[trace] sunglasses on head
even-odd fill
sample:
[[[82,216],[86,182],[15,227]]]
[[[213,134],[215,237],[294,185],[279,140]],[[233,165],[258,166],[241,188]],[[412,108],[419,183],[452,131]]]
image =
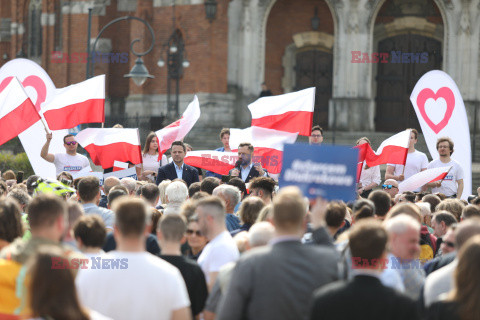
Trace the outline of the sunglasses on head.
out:
[[[195,235],[199,237],[202,236],[201,232],[197,230],[198,231],[190,230],[192,229],[187,229],[186,231],[187,235],[197,234]]]
[[[453,242],[447,241],[443,241],[444,244],[449,247],[454,248],[454,246],[455,246]]]
[[[69,142],[65,142],[66,145],[75,145],[78,143],[76,141],[73,141]]]
[[[386,184],[382,185],[382,189],[387,189],[398,188],[396,186],[390,185],[384,185]]]

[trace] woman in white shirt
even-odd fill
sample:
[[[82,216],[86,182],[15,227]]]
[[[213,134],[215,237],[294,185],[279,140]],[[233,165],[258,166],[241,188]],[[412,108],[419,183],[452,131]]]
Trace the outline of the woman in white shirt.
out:
[[[161,161],[158,161],[158,140],[156,135],[154,132],[150,132],[146,139],[146,141],[142,152],[143,166],[143,172],[141,172],[141,164],[137,165],[137,176],[139,171],[141,174],[142,180],[149,180],[155,182],[156,176],[160,167],[168,164],[167,157],[164,155],[162,155]]]
[[[372,192],[373,188],[377,187],[381,181],[380,168],[379,166],[372,167],[368,167],[364,161],[360,177],[357,191],[360,196],[364,198],[368,198],[368,195]],[[361,137],[356,143],[357,146],[362,144],[367,143],[371,146],[370,140],[366,137]]]

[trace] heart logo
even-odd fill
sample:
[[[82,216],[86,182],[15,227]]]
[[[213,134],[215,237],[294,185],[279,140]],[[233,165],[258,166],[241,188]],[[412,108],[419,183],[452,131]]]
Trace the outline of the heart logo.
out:
[[[447,125],[453,113],[455,106],[455,97],[453,93],[450,88],[446,87],[441,87],[435,94],[431,89],[427,88],[423,89],[417,96],[417,105],[419,109],[420,113],[427,124],[433,131],[437,134]],[[435,101],[440,98],[443,98],[446,103],[446,109],[445,114],[443,118],[439,123],[435,124],[430,118],[427,114],[425,110],[425,104],[428,99],[434,99]]]
[[[30,86],[34,88],[37,94],[37,98],[35,102],[35,107],[38,113],[40,110],[41,104],[45,101],[47,94],[47,89],[45,84],[43,80],[39,77],[34,75],[27,76],[22,82],[22,86],[25,88]],[[4,90],[4,89],[10,82],[14,78],[10,76],[5,78],[0,84],[0,92]]]

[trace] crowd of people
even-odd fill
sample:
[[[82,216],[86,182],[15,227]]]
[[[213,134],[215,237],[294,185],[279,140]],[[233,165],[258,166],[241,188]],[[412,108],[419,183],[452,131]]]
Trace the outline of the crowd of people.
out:
[[[144,167],[138,174],[139,179],[108,177],[101,183],[98,178],[91,176],[74,179],[74,173],[84,166],[85,159],[76,152],[77,144],[73,135],[64,137],[66,154],[48,154],[49,135],[41,155],[57,167],[57,181],[34,176],[18,179],[14,171],[3,172],[0,186],[0,319],[219,319],[293,319],[450,319],[471,320],[480,319],[480,276],[480,197],[472,196],[468,202],[460,199],[463,189],[463,170],[450,157],[455,148],[450,138],[440,138],[437,144],[439,158],[429,163],[426,155],[414,149],[419,134],[412,130],[406,166],[388,165],[382,185],[380,168],[363,165],[356,200],[349,203],[321,199],[309,200],[294,186],[280,188],[260,163],[252,163],[253,145],[244,142],[238,147],[239,163],[226,177],[186,165],[183,161],[189,146],[176,140],[170,149],[171,163],[166,158],[158,162],[158,141],[149,134],[143,151]],[[453,165],[446,178],[410,192],[398,193],[398,183],[427,168]],[[315,125],[309,140],[311,144],[322,144],[323,129]],[[217,151],[229,151],[229,131],[225,128],[219,135],[224,147]],[[356,144],[371,143],[364,136]]]

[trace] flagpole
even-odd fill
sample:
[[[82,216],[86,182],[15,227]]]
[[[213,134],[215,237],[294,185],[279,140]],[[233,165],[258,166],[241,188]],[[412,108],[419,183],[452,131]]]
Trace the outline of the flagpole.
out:
[[[48,128],[43,118],[43,116],[40,116],[41,121],[47,134],[50,134],[51,133]]]

